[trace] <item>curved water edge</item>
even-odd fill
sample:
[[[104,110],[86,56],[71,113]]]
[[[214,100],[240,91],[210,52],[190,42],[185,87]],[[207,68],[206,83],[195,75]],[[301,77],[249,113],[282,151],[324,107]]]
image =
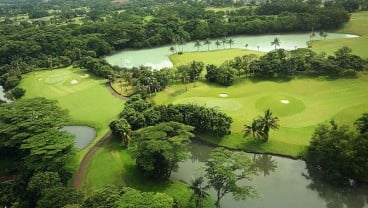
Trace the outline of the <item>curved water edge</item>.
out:
[[[93,140],[96,136],[97,134],[95,129],[91,127],[87,126],[75,126],[69,125],[71,126],[62,126],[60,129],[60,131],[66,131],[74,135],[75,135],[75,147],[79,150],[83,149],[89,145]]]
[[[239,185],[243,184],[252,185],[257,191],[261,195],[260,198],[236,201],[230,194],[225,195],[221,202],[222,208],[244,207],[261,208],[267,207],[282,208],[288,207],[309,208],[311,207],[316,208],[341,207],[368,208],[368,185],[363,185],[353,188],[346,189],[335,187],[323,182],[310,178],[306,164],[303,160],[294,160],[286,158],[264,154],[247,154],[254,160],[260,171],[259,175],[255,176],[254,180],[249,182],[244,180],[240,181]],[[203,175],[203,164],[207,159],[209,154],[215,146],[209,146],[195,139],[190,145],[191,158],[185,161],[180,163],[178,171],[172,173],[171,179],[178,180],[190,184],[193,176]],[[210,190],[210,193],[215,196],[214,190]]]
[[[11,102],[12,101],[8,99],[5,95],[5,93],[3,88],[0,84],[0,100],[7,102]]]
[[[172,68],[173,64],[168,57],[174,53],[169,50],[170,46],[169,45],[159,47],[146,49],[128,49],[115,53],[110,56],[105,57],[106,61],[112,65],[128,68],[142,66],[148,66],[154,69],[159,69],[167,67]],[[280,39],[280,46],[277,48],[282,48],[288,50],[292,50],[298,48],[307,48],[307,42],[311,40],[310,35],[310,33],[294,33],[290,34],[278,34],[256,35],[244,35],[227,37],[227,39],[232,38],[234,41],[231,48],[237,48],[263,52],[268,52],[276,48],[270,44],[276,37]],[[347,38],[355,38],[360,36],[350,34],[334,33],[328,33],[328,37],[323,38],[318,35],[315,36],[312,40],[323,40]],[[197,52],[198,48],[194,46],[195,42],[192,41],[180,46],[176,45],[175,48],[176,51],[191,52]],[[215,44],[216,40],[221,40],[221,38],[216,39],[211,39],[211,43],[209,46],[210,51],[226,49],[230,47],[229,44],[221,45],[218,48]],[[208,51],[208,46],[203,44],[199,49],[201,51]],[[244,46],[248,43],[247,47]]]

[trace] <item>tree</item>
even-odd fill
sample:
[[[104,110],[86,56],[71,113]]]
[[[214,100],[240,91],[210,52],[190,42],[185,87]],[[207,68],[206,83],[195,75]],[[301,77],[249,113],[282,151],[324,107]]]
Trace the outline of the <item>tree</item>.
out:
[[[201,208],[202,206],[203,200],[207,198],[209,195],[210,194],[205,191],[210,187],[206,185],[204,185],[204,178],[202,177],[198,177],[193,179],[190,186],[189,187],[193,192],[193,194],[191,198],[195,200],[195,204],[197,208]]]
[[[67,159],[71,156],[74,145],[73,135],[67,132],[54,129],[50,129],[42,133],[37,134],[25,140],[21,146],[21,150],[25,150],[29,153],[24,157],[25,163],[29,170],[42,171],[59,171],[63,169]]]
[[[227,37],[223,38],[222,41],[223,49],[225,49],[225,44],[229,41],[225,38]]]
[[[22,88],[17,87],[11,90],[11,92],[12,96],[16,99],[18,99],[24,96],[24,95],[26,91],[26,90]]]
[[[22,99],[12,103],[0,105],[0,148],[11,148],[15,151],[18,151],[22,143],[28,138],[36,134],[42,133],[51,128],[57,127],[68,119],[68,115],[67,111],[60,108],[55,101],[51,101],[44,98],[33,98],[31,99]]]
[[[145,207],[154,208],[173,208],[175,203],[173,198],[164,193],[143,192],[130,188],[123,188],[123,193],[118,201],[117,201],[113,207],[122,208]]]
[[[171,51],[169,52],[175,53],[175,50],[174,46],[170,46],[169,50]]]
[[[116,203],[120,198],[123,193],[123,190],[116,188],[118,187],[112,186],[108,186],[104,188],[99,190],[98,190],[89,196],[83,203],[81,207],[82,208],[107,208],[116,207]]]
[[[356,126],[360,134],[363,134],[368,132],[368,113],[363,113],[354,123]]]
[[[60,186],[62,187],[55,187],[47,189],[46,189],[42,192],[40,200],[37,203],[37,207],[40,208],[51,208],[49,207],[57,208],[61,208],[69,204],[77,204],[81,203],[82,199],[82,193],[79,192],[72,188],[64,187]]]
[[[280,43],[281,43],[279,39],[280,38],[275,37],[275,39],[271,42],[271,46],[274,45],[275,47],[276,50],[279,45],[280,47]]]
[[[264,140],[263,139],[265,136],[262,127],[263,127],[258,119],[253,119],[252,123],[249,125],[245,124],[244,127],[243,133],[243,137],[247,137],[247,136],[251,135],[255,142],[256,141],[260,139]]]
[[[168,122],[166,123],[160,123],[154,126],[145,127],[134,132],[132,141],[131,150],[136,160],[136,163],[139,169],[147,176],[155,178],[168,179],[170,176],[172,171],[178,169],[178,162],[182,161],[187,158],[188,154],[187,149],[190,139],[193,135],[191,132],[194,128],[190,126],[175,122]]]
[[[235,41],[231,38],[229,38],[228,42],[231,50],[231,47],[234,42]]]
[[[124,145],[127,147],[131,139],[131,134],[132,132],[130,124],[123,118],[121,118],[110,123],[110,128],[115,136],[116,136],[121,139]]]
[[[206,39],[203,44],[203,45],[207,45],[208,46],[208,50],[209,52],[209,47],[211,43],[212,42],[208,39]]]
[[[244,46],[246,49],[247,51],[248,44],[247,42]]]
[[[262,126],[262,130],[264,135],[264,140],[266,143],[269,139],[269,133],[270,129],[278,129],[279,127],[279,121],[278,117],[273,117],[272,113],[270,109],[268,109],[264,112],[264,116],[263,117],[259,117],[259,121],[261,126]]]
[[[217,48],[218,50],[218,48],[221,44],[222,43],[218,40],[216,40],[215,44]]]
[[[201,48],[201,42],[198,40],[196,41],[194,46],[197,47],[198,53],[199,51],[200,46]]]
[[[211,187],[215,189],[216,193],[216,207],[220,207],[220,202],[223,196],[224,196],[228,193],[232,193],[233,197],[234,195],[236,199],[245,199],[249,197],[255,197],[256,193],[253,187],[249,185],[245,185],[241,186],[237,184],[240,180],[252,180],[253,175],[257,173],[252,167],[253,165],[251,159],[247,157],[244,152],[232,152],[223,148],[215,148],[211,153],[208,159],[205,164],[205,175],[208,179],[208,183]]]

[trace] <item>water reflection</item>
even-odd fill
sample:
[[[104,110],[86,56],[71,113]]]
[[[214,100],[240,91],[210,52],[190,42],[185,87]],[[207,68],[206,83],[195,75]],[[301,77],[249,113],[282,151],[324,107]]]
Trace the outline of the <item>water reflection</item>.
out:
[[[253,159],[260,174],[253,179],[255,180],[245,185],[252,185],[261,196],[261,198],[236,201],[229,193],[222,199],[221,206],[223,208],[251,207],[254,208],[284,208],[288,207],[293,208],[368,208],[368,185],[358,185],[352,188],[346,189],[332,186],[323,182],[309,173],[304,161],[285,158],[268,155],[256,154],[248,154]],[[179,171],[172,173],[172,179],[184,181],[189,184],[194,177],[203,175],[203,166],[209,154],[214,147],[206,145],[195,140],[189,147],[193,157],[179,164]],[[215,194],[213,190],[209,190],[210,194]]]
[[[367,185],[361,184],[354,184],[348,187],[329,184],[322,180],[324,177],[319,174],[311,165],[307,165],[307,174],[302,175],[307,178],[310,182],[307,186],[307,188],[316,192],[317,192],[319,197],[323,198],[326,203],[326,208],[362,208],[367,207],[368,201]]]

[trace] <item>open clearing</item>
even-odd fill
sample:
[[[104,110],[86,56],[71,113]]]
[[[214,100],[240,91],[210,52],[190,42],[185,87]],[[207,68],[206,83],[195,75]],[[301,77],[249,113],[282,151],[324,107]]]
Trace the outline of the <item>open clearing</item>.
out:
[[[301,155],[308,144],[313,131],[317,124],[326,122],[334,118],[338,123],[345,124],[352,124],[360,115],[368,109],[368,74],[363,75],[362,73],[358,79],[345,79],[329,80],[325,78],[304,78],[296,79],[286,82],[263,81],[257,82],[253,82],[249,80],[244,80],[230,87],[223,87],[202,82],[198,83],[196,87],[193,85],[188,85],[189,89],[186,92],[183,85],[174,85],[159,93],[153,99],[156,104],[166,104],[193,103],[215,108],[223,112],[232,117],[234,121],[231,128],[232,134],[222,138],[214,138],[206,135],[202,135],[204,139],[223,145],[234,148],[245,149],[252,151],[269,152],[287,155],[296,156]],[[254,145],[252,141],[242,138],[242,132],[244,124],[250,123],[255,116],[262,115],[267,108],[271,109],[274,115],[279,117],[281,128],[277,131],[271,131],[270,142],[262,145]],[[219,95],[227,93],[228,97],[224,98]]]
[[[78,68],[67,67],[60,69],[38,71],[26,74],[19,85],[26,90],[25,98],[40,97],[44,97],[48,99],[57,100],[60,107],[68,110],[71,118],[71,124],[87,125],[95,128],[97,132],[96,138],[101,138],[108,130],[108,125],[119,113],[123,107],[123,103],[120,99],[113,97],[105,86],[106,80],[92,76],[86,76],[86,71]],[[87,148],[81,152],[89,150]]]

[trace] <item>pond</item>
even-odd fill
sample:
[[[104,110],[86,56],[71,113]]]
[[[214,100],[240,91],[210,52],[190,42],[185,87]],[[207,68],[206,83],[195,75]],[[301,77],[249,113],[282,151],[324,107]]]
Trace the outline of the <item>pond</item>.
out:
[[[105,58],[109,64],[129,68],[136,66],[140,66],[142,65],[151,67],[154,69],[160,69],[166,67],[172,67],[173,65],[169,58],[172,53],[169,49],[169,45],[160,47],[147,49],[129,49],[118,52]],[[238,48],[245,49],[245,44],[248,44],[247,49],[258,51],[267,52],[272,50],[275,48],[270,44],[277,36],[280,40],[280,44],[279,48],[283,48],[287,50],[292,50],[296,48],[306,48],[307,46],[306,42],[310,40],[310,33],[297,33],[295,34],[279,34],[257,35],[247,35],[227,37],[233,39],[234,41],[231,48]],[[199,49],[194,46],[195,42],[189,42],[181,46],[175,46],[176,51],[191,52],[196,51]],[[326,39],[354,38],[359,36],[354,35],[337,33],[328,33]],[[221,38],[212,40],[209,46],[209,50],[217,50],[229,48],[229,44],[221,45],[218,48],[215,44],[216,40],[221,40]],[[202,45],[198,51],[208,51],[208,45]],[[317,34],[312,40],[319,40],[323,39]]]
[[[270,207],[277,208],[287,208],[285,207],[295,208],[368,208],[368,185],[363,185],[353,189],[343,189],[334,187],[319,181],[314,181],[308,178],[308,173],[305,162],[301,160],[295,160],[279,157],[263,154],[247,154],[255,160],[257,165],[261,171],[259,175],[254,177],[253,181],[249,182],[243,181],[239,183],[246,183],[252,185],[257,191],[261,195],[260,198],[236,201],[230,194],[225,195],[221,202],[221,208],[249,207],[254,208],[266,208]],[[195,141],[190,145],[190,150],[192,157],[184,162],[180,163],[179,168],[177,172],[173,172],[171,178],[189,183],[193,176],[201,175],[203,171],[203,164],[207,159],[209,154],[213,148],[201,142]],[[214,190],[210,190],[211,195],[215,197]]]
[[[8,102],[10,102],[10,100],[5,97],[5,93],[3,88],[0,84],[0,100]]]
[[[96,137],[96,133],[95,129],[87,126],[63,126],[59,129],[62,131],[66,131],[75,135],[75,147],[79,150],[80,150],[88,146],[91,141]]]

